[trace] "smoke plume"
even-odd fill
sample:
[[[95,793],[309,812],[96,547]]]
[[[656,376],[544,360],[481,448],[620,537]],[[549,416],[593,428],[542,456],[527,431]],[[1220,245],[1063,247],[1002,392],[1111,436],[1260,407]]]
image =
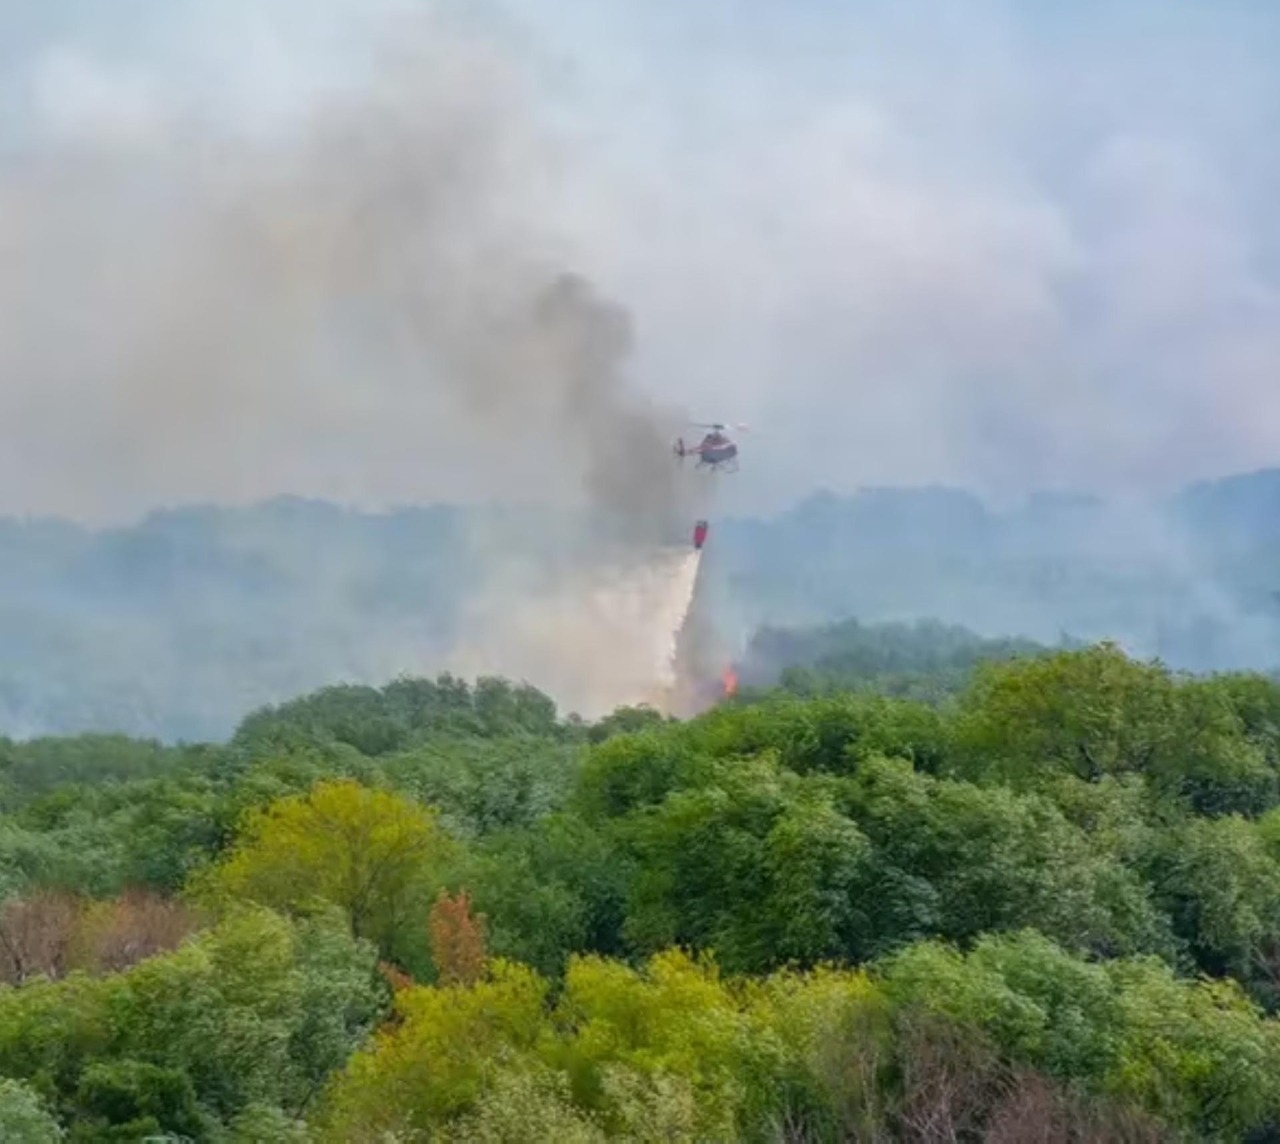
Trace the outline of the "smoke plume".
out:
[[[21,508],[112,518],[168,501],[254,500],[294,489],[367,505],[405,496],[550,504],[579,511],[579,527],[525,546],[520,559],[542,564],[537,586],[518,580],[511,530],[476,523],[466,541],[481,571],[471,586],[457,662],[525,678],[572,705],[648,698],[667,670],[653,648],[671,639],[689,597],[668,547],[686,534],[694,507],[670,451],[679,418],[641,397],[626,374],[635,334],[629,312],[572,269],[574,252],[548,221],[556,191],[556,152],[531,115],[517,68],[490,44],[421,14],[395,24],[360,83],[331,91],[294,120],[257,136],[184,115],[85,120],[66,93],[85,83],[84,68],[64,67],[48,78],[57,124],[0,174],[0,303],[0,375],[12,380],[0,411],[34,430],[0,464],[0,484],[32,491]],[[422,671],[402,632],[391,646],[363,647],[358,661]],[[313,559],[336,570],[359,565],[348,553],[318,551]],[[343,584],[336,585],[328,613],[344,609]],[[354,659],[344,652],[330,667],[344,672]]]
[[[118,518],[169,501],[255,499],[293,490],[367,503],[405,496],[508,497],[583,505],[638,538],[661,540],[675,521],[678,492],[667,443],[676,419],[639,398],[624,373],[633,335],[628,313],[570,270],[574,253],[546,221],[555,186],[555,153],[525,108],[517,69],[485,44],[425,16],[394,24],[394,44],[381,44],[365,82],[335,91],[263,139],[190,117],[139,121],[126,133],[74,118],[37,140],[0,174],[0,303],[0,374],[9,379],[0,412],[34,430],[0,466],[4,484],[29,490],[21,509]]]

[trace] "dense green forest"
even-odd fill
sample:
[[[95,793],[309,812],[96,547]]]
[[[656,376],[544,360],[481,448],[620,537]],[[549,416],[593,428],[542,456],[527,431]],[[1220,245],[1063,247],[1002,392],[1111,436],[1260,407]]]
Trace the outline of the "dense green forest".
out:
[[[1258,675],[1183,677],[1104,645],[1064,650],[996,648],[985,661],[945,628],[858,630],[811,635],[844,673],[817,686],[755,688],[688,723],[625,709],[594,725],[560,716],[544,694],[498,680],[402,679],[384,687],[336,686],[253,714],[221,745],[171,746],[107,735],[0,742],[0,1138],[21,1140],[412,1141],[1271,1140],[1280,1126],[1280,686]],[[885,664],[923,674],[933,661],[944,679],[925,699],[887,695]]]
[[[363,512],[315,501],[284,498],[245,507],[192,506],[156,512],[135,524],[97,530],[58,521],[0,520],[0,729],[24,736],[108,729],[166,740],[226,738],[246,711],[342,680],[380,682],[402,672],[431,675],[449,665],[471,595],[513,568],[584,566],[600,554],[599,536],[579,521],[532,509],[435,506]],[[871,489],[845,496],[818,494],[771,518],[716,519],[702,570],[702,592],[720,628],[734,637],[765,627],[823,625],[854,616],[873,624],[929,616],[989,636],[1015,635],[1056,647],[1064,634],[1078,640],[1114,639],[1133,652],[1194,671],[1280,668],[1280,472],[1262,472],[1191,488],[1166,502],[1128,510],[1088,498],[1043,496],[997,511],[963,490]]]

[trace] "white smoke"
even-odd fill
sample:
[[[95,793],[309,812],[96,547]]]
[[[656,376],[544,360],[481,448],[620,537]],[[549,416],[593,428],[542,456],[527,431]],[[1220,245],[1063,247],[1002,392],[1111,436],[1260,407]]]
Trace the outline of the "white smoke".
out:
[[[559,576],[553,584],[534,587],[513,568],[505,582],[494,582],[466,608],[461,627],[468,636],[455,652],[449,668],[465,677],[497,675],[529,683],[552,696],[561,707],[593,720],[621,706],[646,705],[669,711],[677,683],[676,666],[677,639],[692,602],[701,556],[700,551],[675,548],[656,551],[651,559],[632,564],[604,563]]]

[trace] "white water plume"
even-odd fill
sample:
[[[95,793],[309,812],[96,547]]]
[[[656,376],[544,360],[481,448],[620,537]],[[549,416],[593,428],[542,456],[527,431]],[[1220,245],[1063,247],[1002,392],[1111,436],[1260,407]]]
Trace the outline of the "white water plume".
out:
[[[677,637],[691,605],[702,553],[676,548],[657,551],[649,561],[632,566],[611,565],[587,567],[538,592],[514,583],[486,591],[468,610],[461,628],[469,634],[466,643],[456,650],[450,668],[464,677],[496,675],[526,682],[553,696],[559,706],[589,719],[600,718],[618,707],[645,704],[667,711],[675,690]]]

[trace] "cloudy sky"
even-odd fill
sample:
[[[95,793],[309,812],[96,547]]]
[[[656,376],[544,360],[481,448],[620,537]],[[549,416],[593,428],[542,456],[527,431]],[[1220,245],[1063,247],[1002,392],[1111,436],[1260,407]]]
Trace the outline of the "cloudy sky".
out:
[[[728,505],[773,509],[815,488],[947,481],[1005,500],[1044,486],[1155,493],[1192,478],[1280,464],[1280,67],[1280,7],[1262,0],[1039,2],[514,0],[446,5],[397,0],[49,0],[0,8],[0,512],[113,519],[188,500],[245,501],[283,491],[371,503],[558,493],[578,480],[584,425],[562,426],[567,400],[513,378],[477,399],[469,389],[499,366],[476,347],[499,334],[474,314],[503,313],[538,268],[574,270],[631,313],[634,342],[619,385],[694,418],[745,421],[753,427]]]

